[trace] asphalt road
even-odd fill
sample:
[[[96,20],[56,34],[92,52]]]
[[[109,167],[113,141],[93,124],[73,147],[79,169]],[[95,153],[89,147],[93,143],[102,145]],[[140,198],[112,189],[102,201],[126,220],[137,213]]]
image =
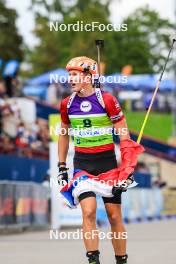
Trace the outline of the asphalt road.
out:
[[[60,264],[86,264],[85,252],[83,244],[81,240],[68,240],[54,239],[50,240],[50,232],[48,231],[27,232],[18,234],[4,235],[0,235],[0,263],[5,264]],[[129,264],[176,264],[176,220],[168,220],[166,221],[157,221],[148,223],[132,224],[127,224],[128,240],[128,244]],[[100,241],[101,260],[101,264],[115,264],[113,251],[110,240],[105,239]],[[70,232],[72,230],[63,230],[66,232]]]

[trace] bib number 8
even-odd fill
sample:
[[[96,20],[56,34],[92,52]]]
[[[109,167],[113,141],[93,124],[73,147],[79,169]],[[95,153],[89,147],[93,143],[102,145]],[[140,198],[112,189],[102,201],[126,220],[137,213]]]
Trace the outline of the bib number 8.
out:
[[[84,119],[83,121],[84,127],[91,127],[92,125],[91,120],[89,119]]]

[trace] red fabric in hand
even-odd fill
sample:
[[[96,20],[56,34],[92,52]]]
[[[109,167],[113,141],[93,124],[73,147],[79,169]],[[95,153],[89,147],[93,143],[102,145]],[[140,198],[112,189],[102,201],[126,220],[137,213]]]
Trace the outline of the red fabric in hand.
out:
[[[141,145],[134,141],[130,139],[128,139],[120,142],[121,160],[121,164],[119,168],[118,167],[119,172],[119,176],[118,179],[121,180],[125,180],[127,179],[129,175],[133,173],[135,168],[137,164],[137,159],[138,155],[144,152],[145,150],[142,145]]]
[[[91,174],[86,171],[83,170],[79,172],[77,172],[69,183],[61,189],[61,192],[68,190],[69,188],[73,183],[76,179],[83,175],[87,175],[90,179],[94,179],[96,181],[102,181],[107,184],[111,186],[115,186],[117,182],[123,181],[127,179],[129,175],[133,173],[136,165],[137,165],[137,158],[139,154],[145,151],[145,150],[142,145],[141,145],[130,139],[126,140],[124,140],[120,142],[120,148],[122,160],[120,167],[110,170],[104,173],[102,173],[96,176]]]

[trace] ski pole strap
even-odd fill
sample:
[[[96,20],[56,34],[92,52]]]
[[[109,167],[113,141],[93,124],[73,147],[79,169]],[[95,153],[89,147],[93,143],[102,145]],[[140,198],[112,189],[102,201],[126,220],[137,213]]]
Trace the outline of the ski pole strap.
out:
[[[95,88],[95,91],[97,99],[102,107],[105,108],[105,104],[103,98],[102,93],[100,88]]]
[[[76,92],[73,92],[75,93],[71,93],[73,94],[71,95],[67,104],[67,110],[70,108],[73,101],[76,95]]]

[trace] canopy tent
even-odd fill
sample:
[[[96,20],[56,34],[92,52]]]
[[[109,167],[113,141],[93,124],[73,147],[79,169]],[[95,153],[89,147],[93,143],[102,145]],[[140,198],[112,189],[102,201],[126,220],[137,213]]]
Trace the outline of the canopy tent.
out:
[[[39,99],[44,100],[48,99],[46,97],[46,85],[37,85],[37,87],[33,85],[27,85],[23,87],[23,94],[26,96],[31,96],[37,98],[41,98]]]
[[[139,74],[127,76],[127,81],[125,82],[122,81],[124,76],[121,74],[118,73],[107,76],[106,75],[106,80],[105,85],[110,87],[113,88],[119,88],[127,90],[150,90],[155,88],[158,80],[158,75],[144,74]],[[175,89],[176,89],[176,80],[166,79],[165,79],[161,82],[160,89],[162,91],[171,91]],[[111,77],[112,82],[109,82],[108,79],[111,75],[112,79]],[[120,80],[120,82],[116,82],[119,80]]]
[[[119,73],[114,73],[116,74],[106,75],[104,79],[102,79],[103,83],[106,87],[112,88],[120,88],[126,90],[151,90],[155,88],[158,79],[158,75],[154,74],[141,74],[131,75],[127,76],[127,80],[128,81],[124,82],[123,81],[124,76],[123,75]],[[59,69],[53,70],[33,78],[28,80],[27,83],[28,89],[30,85],[30,87],[43,86],[48,86],[51,82],[51,75],[52,77],[52,83],[56,83],[53,81],[56,80],[63,80],[62,84],[64,87],[67,83],[64,82],[64,80],[67,80],[68,74],[69,73],[65,70],[60,68]],[[175,89],[176,89],[176,80],[168,79],[163,79],[160,86],[160,90],[163,91],[171,91]]]
[[[68,72],[66,70],[59,68],[60,69],[53,70],[38,76],[30,79],[28,80],[27,85],[33,86],[42,85],[47,85],[51,84],[51,76],[55,76],[53,75],[60,77],[66,77],[68,76]]]
[[[165,90],[172,90],[176,89],[176,80],[165,79],[163,80],[162,81],[160,87],[160,89],[164,91]]]
[[[59,68],[45,73],[36,77],[29,79],[26,84],[23,88],[23,94],[27,96],[31,96],[37,98],[39,98],[43,100],[47,100],[47,89],[50,84],[59,83],[62,81],[62,86],[66,88],[67,84],[67,81],[68,73],[66,70]]]

